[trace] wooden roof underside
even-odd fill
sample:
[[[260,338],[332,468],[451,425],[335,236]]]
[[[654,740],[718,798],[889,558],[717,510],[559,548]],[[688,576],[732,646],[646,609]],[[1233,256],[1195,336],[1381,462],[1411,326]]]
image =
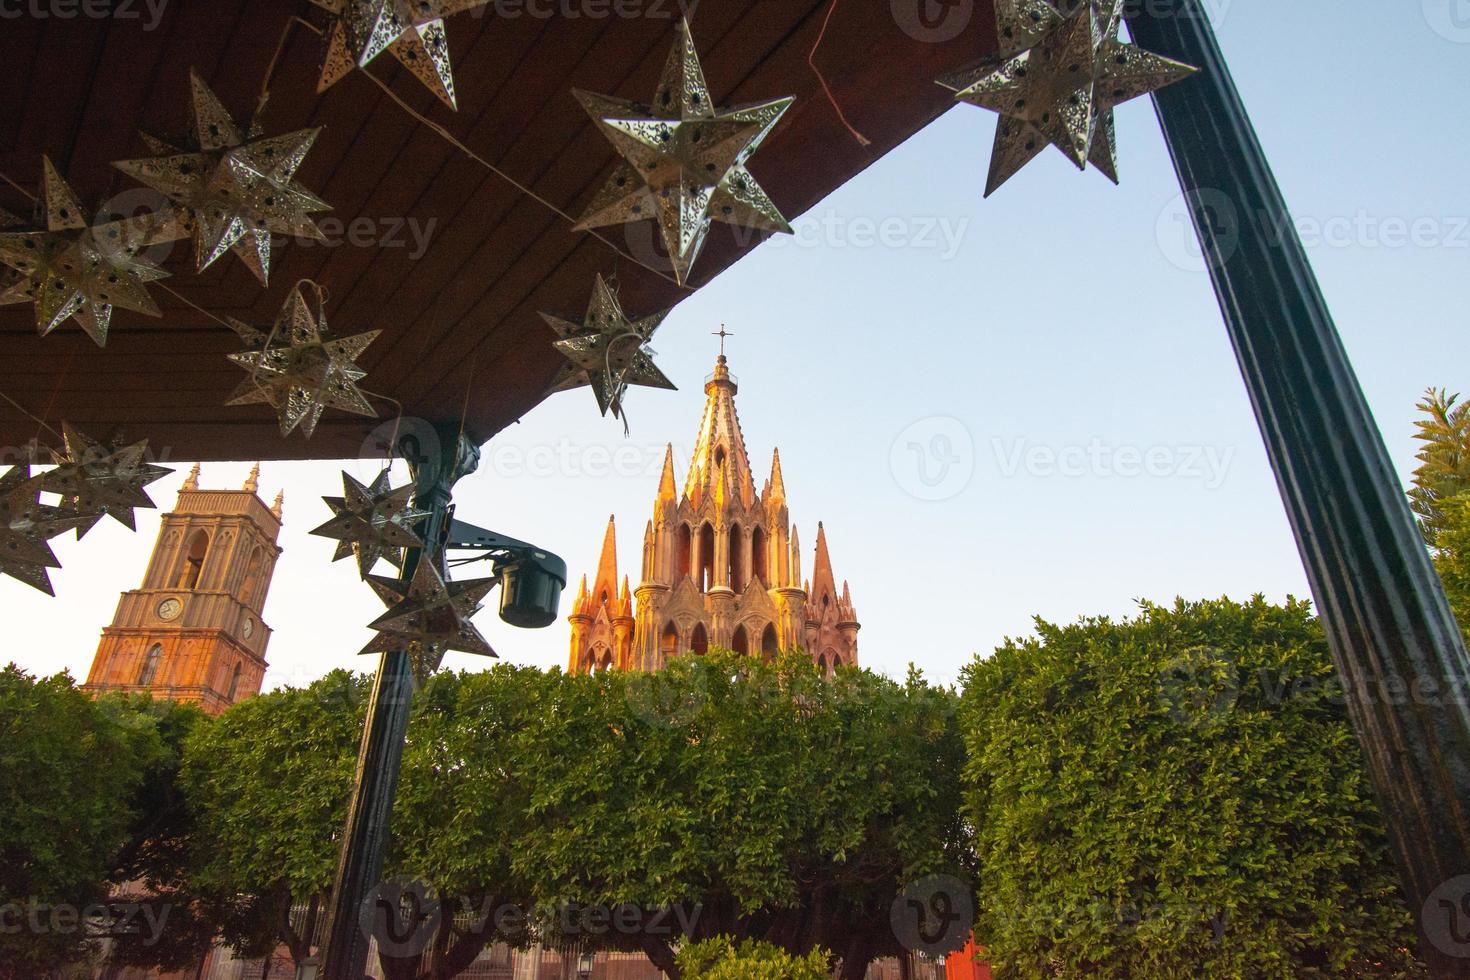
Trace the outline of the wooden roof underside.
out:
[[[324,127],[297,179],[333,206],[334,221],[367,220],[379,235],[397,230],[398,246],[284,243],[265,289],[233,255],[195,275],[189,241],[174,244],[165,284],[209,312],[268,328],[292,284],[309,277],[329,289],[328,321],[336,332],[384,331],[362,360],[365,388],[399,400],[407,416],[464,421],[467,433],[483,442],[538,404],[561,363],[537,311],[576,313],[585,307],[594,274],[616,272],[630,313],[673,306],[683,294],[676,286],[628,261],[451,147],[357,73],[322,96],[314,92],[323,41],[299,25],[286,37],[262,119],[267,134]],[[110,161],[150,155],[136,133],[177,136],[188,132],[188,71],[193,65],[236,116],[247,116],[292,14],[323,24],[322,12],[305,0],[169,3],[156,30],[143,30],[144,19],[18,19],[0,30],[0,59],[7,76],[0,119],[0,173],[36,193],[43,154],[48,154],[88,207],[140,187],[111,167]],[[955,39],[941,44],[919,42],[902,31],[885,1],[846,0],[837,6],[815,58],[853,124],[874,142],[862,148],[843,126],[807,61],[831,7],[829,0],[705,0],[692,24],[712,93],[724,105],[796,94],[797,103],[751,163],[755,174],[787,216],[793,219],[943,112],[951,100],[933,79],[994,47],[988,9]],[[160,319],[117,310],[108,347],[100,350],[72,323],[41,339],[29,305],[0,307],[0,446],[54,441],[29,414],[57,426],[65,418],[99,439],[120,429],[177,459],[344,458],[374,452],[364,438],[379,423],[329,410],[312,440],[281,437],[270,407],[222,405],[244,374],[223,356],[242,347],[231,331],[154,286]],[[396,93],[544,199],[576,216],[610,174],[616,155],[569,93],[574,86],[640,100],[651,97],[674,35],[677,0],[646,0],[666,16],[579,18],[459,14],[448,21],[460,110],[452,114],[388,55],[371,67]],[[695,287],[734,262],[745,248],[730,227],[716,224],[693,276]],[[432,230],[427,251],[414,261],[408,219]],[[0,207],[27,214],[26,198],[0,185]],[[603,231],[624,242],[625,230]]]

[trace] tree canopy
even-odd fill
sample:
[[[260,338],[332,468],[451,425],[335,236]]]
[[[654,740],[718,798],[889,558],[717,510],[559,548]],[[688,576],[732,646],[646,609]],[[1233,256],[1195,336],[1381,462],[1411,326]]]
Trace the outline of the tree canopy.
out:
[[[1409,494],[1412,508],[1418,517],[1427,542],[1433,547],[1438,547],[1440,537],[1451,517],[1451,500],[1470,492],[1470,403],[1460,403],[1458,394],[1451,395],[1444,389],[1430,388],[1417,406],[1422,416],[1416,423],[1416,439],[1422,444],[1417,455],[1419,462]]]
[[[727,937],[717,937],[706,941],[687,945],[679,951],[677,961],[685,980],[827,980],[829,953],[817,948],[804,957],[798,957],[778,947],[756,941],[747,941],[737,945]]]
[[[1413,930],[1391,865],[1384,830],[1321,631],[1305,602],[1271,605],[1259,597],[1242,604],[1225,600],[1144,607],[1133,620],[1086,619],[1066,627],[1038,621],[1036,638],[1011,641],[964,671],[963,724],[969,750],[964,782],[982,859],[977,936],[1002,977],[1101,975],[1147,978],[1198,977],[1413,976]]]

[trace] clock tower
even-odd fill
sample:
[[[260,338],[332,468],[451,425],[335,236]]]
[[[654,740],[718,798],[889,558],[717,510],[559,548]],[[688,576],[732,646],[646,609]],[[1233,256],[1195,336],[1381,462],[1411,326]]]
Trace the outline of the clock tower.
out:
[[[212,715],[259,691],[266,667],[265,654],[271,631],[260,620],[280,548],[276,543],[281,526],[283,495],[268,508],[257,495],[259,466],[255,467],[241,490],[201,490],[197,464],[180,490],[174,510],[163,516],[160,532],[141,587],[122,594],[112,625],[105,627],[85,688],[90,691],[151,692],[155,697],[198,704]]]

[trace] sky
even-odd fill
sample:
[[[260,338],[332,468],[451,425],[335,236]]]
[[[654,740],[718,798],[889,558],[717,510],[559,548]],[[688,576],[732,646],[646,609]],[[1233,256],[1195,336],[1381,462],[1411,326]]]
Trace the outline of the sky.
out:
[[[635,579],[665,444],[673,442],[681,485],[719,341],[710,334],[726,323],[743,431],[760,482],[777,445],[808,570],[818,520],[825,522],[836,575],[849,581],[860,618],[863,665],[899,677],[911,662],[940,682],[955,682],[963,665],[1044,620],[1130,615],[1139,599],[1308,595],[1304,575],[1149,99],[1119,109],[1121,188],[1049,151],[988,200],[981,199],[996,117],[966,105],[949,112],[796,221],[797,236],[765,243],[675,310],[654,339],[659,362],[681,391],[635,390],[628,401],[631,430],[599,414],[588,390],[556,395],[485,447],[481,469],[457,488],[460,518],[537,543],[566,557],[574,580],[594,571],[608,514],[618,516],[621,568]],[[1414,404],[1428,385],[1470,390],[1465,287],[1470,252],[1470,136],[1462,105],[1470,84],[1470,3],[1465,0],[1206,0],[1241,93],[1272,163],[1396,465],[1406,481],[1414,466]],[[371,480],[373,463],[265,463],[260,494],[286,490],[284,549],[263,619],[273,628],[266,687],[303,684],[335,668],[373,669],[357,652],[381,606],[347,562],[330,564],[334,543],[307,533],[330,516],[319,497],[341,492],[341,471]],[[140,511],[136,535],[109,520],[82,540],[56,539],[55,599],[0,577],[5,658],[42,675],[66,669],[82,680],[120,592],[140,584],[161,511]],[[528,632],[501,624],[491,606],[476,621],[505,661],[549,667],[567,662],[569,625]],[[250,466],[206,463],[203,487],[239,487]],[[166,511],[188,466],[150,488]],[[482,670],[485,659],[453,654],[446,666]]]

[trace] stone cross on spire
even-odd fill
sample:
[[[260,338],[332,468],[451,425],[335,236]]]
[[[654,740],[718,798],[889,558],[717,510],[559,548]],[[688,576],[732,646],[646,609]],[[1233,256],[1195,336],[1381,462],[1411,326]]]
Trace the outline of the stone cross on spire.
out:
[[[725,324],[721,324],[721,329],[717,332],[711,334],[720,338],[720,355],[722,359],[725,355],[725,341],[727,337],[736,336],[732,333],[727,331]]]

